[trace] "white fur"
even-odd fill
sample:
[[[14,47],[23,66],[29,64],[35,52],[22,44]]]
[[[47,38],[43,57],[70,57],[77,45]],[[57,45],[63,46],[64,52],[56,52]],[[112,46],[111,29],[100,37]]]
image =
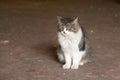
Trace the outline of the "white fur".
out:
[[[85,53],[85,51],[79,51],[79,47],[78,46],[82,37],[82,31],[80,30],[76,33],[70,32],[65,29],[64,30],[63,32],[58,32],[58,38],[59,44],[60,44],[62,49],[64,53],[65,60],[65,64],[63,65],[63,69],[70,69],[68,68],[74,69],[78,69],[78,68],[80,64],[80,62],[82,58]]]
[[[57,55],[60,62],[64,63],[65,61],[63,53],[59,52],[57,52]]]

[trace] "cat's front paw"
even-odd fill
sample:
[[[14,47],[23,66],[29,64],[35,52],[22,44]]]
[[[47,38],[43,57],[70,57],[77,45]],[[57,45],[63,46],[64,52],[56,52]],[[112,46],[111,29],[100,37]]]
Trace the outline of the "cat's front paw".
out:
[[[61,67],[63,67],[63,69],[70,69],[70,65],[69,64],[65,64]]]
[[[79,67],[79,65],[73,65],[72,64],[71,69],[78,69]]]

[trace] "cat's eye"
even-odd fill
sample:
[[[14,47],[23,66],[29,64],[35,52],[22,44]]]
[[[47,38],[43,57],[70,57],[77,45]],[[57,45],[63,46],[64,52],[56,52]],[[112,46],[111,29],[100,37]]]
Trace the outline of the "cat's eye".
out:
[[[58,26],[58,31],[60,31],[60,32],[64,30],[64,27],[62,26]]]
[[[67,24],[69,25],[66,25],[66,29],[69,30],[71,29],[71,25]]]

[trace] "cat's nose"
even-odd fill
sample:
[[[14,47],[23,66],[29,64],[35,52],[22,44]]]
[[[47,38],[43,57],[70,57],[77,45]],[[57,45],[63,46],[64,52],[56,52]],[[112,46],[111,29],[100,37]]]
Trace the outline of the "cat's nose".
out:
[[[65,33],[67,32],[63,31],[64,34],[67,34]]]

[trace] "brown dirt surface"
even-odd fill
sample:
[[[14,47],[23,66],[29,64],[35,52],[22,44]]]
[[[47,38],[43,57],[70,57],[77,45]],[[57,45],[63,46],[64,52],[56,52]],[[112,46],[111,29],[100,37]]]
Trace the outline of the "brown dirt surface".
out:
[[[0,0],[0,80],[120,80],[120,7],[119,0],[63,0]],[[58,44],[57,41],[57,32],[56,28],[57,22],[56,16],[59,16],[57,15],[68,16],[66,17],[73,16],[79,16],[79,20],[80,24],[84,26],[86,29],[91,42],[91,45],[93,49],[92,60],[94,61],[86,65],[82,66],[77,70],[63,70],[62,68],[62,64],[59,63],[56,57],[56,49]]]

